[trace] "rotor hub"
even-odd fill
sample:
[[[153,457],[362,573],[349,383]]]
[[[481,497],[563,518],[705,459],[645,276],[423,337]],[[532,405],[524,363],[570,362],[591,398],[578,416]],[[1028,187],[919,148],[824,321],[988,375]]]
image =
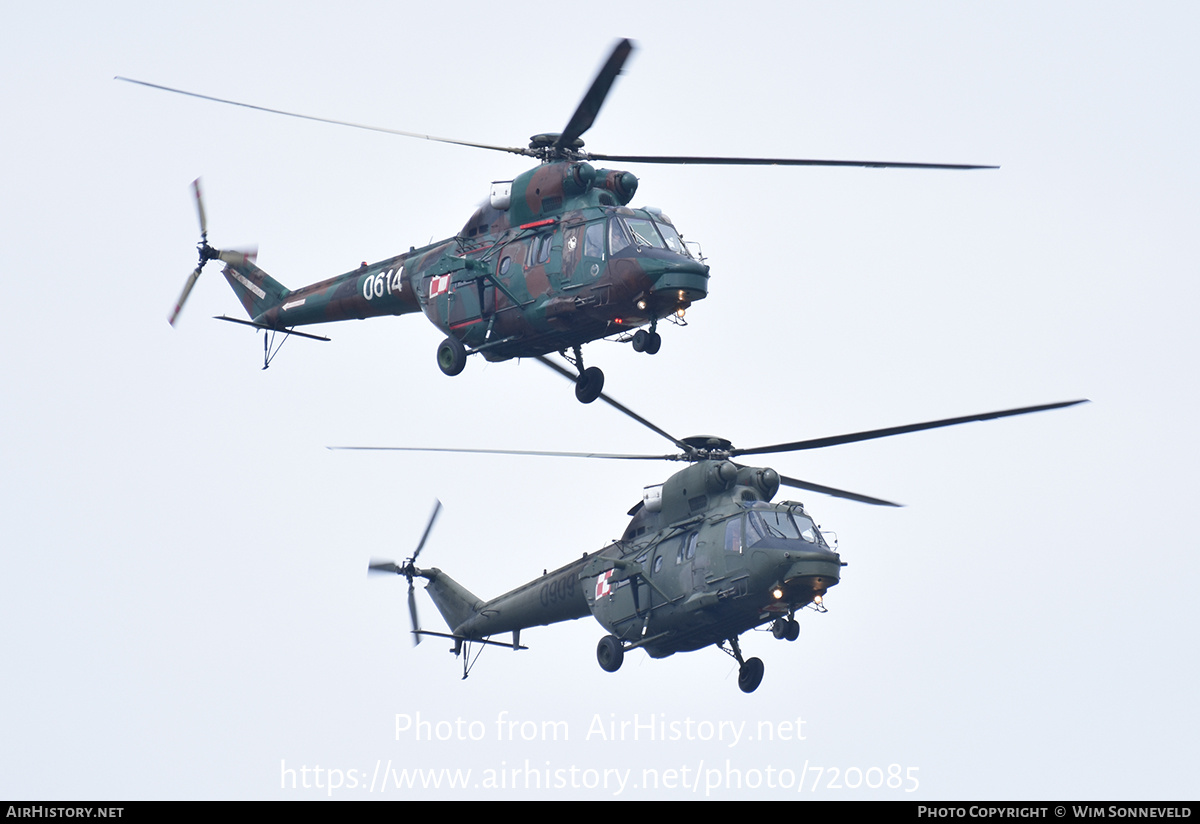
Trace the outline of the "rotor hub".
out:
[[[585,142],[577,137],[565,145],[559,145],[562,133],[542,133],[531,136],[529,146],[530,153],[545,162],[557,160],[574,160],[581,159],[584,155],[580,152]]]
[[[690,460],[725,459],[729,457],[733,449],[732,442],[726,439],[713,436],[690,436],[682,439],[682,443],[689,447],[690,452],[688,456]]]

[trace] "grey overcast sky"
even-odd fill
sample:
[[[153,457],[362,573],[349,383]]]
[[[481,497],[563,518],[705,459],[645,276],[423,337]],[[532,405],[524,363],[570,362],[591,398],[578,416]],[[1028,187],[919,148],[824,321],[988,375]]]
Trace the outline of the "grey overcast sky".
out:
[[[1196,350],[1200,10],[1192,3],[1057,2],[452,4],[216,2],[190,5],[122,1],[9,5],[0,34],[3,170],[0,253],[7,307],[0,364],[4,594],[0,601],[0,796],[54,799],[573,798],[1159,799],[1197,796]],[[614,396],[676,434],[717,433],[746,446],[1083,397],[1089,406],[773,459],[780,472],[907,503],[901,511],[803,495],[849,564],[823,615],[804,613],[795,645],[752,632],[742,646],[767,664],[759,692],[740,694],[733,661],[712,648],[655,662],[635,652],[616,675],[597,668],[593,619],[523,633],[529,652],[486,649],[468,680],[438,639],[411,648],[402,580],[366,578],[369,557],[405,557],[438,496],[446,508],[422,558],[491,597],[618,535],[643,486],[667,478],[671,465],[327,452],[341,443],[657,452],[665,444],[605,406],[579,407],[568,384],[534,363],[470,364],[455,380],[436,370],[437,331],[418,316],[330,327],[331,344],[291,340],[267,372],[253,331],[208,319],[241,311],[215,266],[206,270],[176,330],[165,318],[195,260],[196,221],[188,184],[203,174],[212,243],[260,245],[260,266],[295,287],[457,232],[490,185],[526,169],[524,159],[272,116],[113,82],[116,74],[276,108],[504,145],[561,128],[617,37],[638,45],[586,142],[604,153],[733,154],[999,164],[999,171],[640,167],[637,204],[663,207],[712,265],[711,292],[652,359],[604,341],[588,348]],[[439,629],[437,610],[420,595],[424,625]]]

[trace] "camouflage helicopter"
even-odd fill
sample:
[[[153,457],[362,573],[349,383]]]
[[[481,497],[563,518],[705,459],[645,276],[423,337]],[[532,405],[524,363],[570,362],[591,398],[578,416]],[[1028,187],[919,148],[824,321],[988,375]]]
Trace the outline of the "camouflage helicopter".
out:
[[[453,639],[452,653],[463,656],[463,678],[468,677],[471,643],[522,649],[520,633],[524,629],[593,615],[609,634],[599,640],[596,655],[601,669],[617,672],[627,651],[641,648],[654,659],[715,645],[739,662],[738,688],[752,693],[762,681],[764,666],[760,658],[744,658],[738,641],[740,634],[769,624],[774,638],[795,641],[800,633],[796,614],[805,607],[825,613],[824,595],[839,582],[843,562],[801,502],[771,502],[781,485],[876,505],[900,506],[893,502],[784,476],[772,469],[740,465],[731,459],[741,456],[800,451],[1066,407],[1085,402],[1080,400],[1041,405],[752,448],[735,448],[727,439],[708,437],[677,439],[603,394],[602,398],[672,442],[682,452],[660,455],[389,447],[355,447],[394,450],[578,457],[630,460],[672,460],[690,463],[661,484],[645,488],[642,500],[629,510],[631,520],[620,539],[491,600],[480,599],[437,568],[420,569],[415,564],[441,507],[439,502],[412,557],[402,563],[371,561],[368,571],[399,574],[408,580],[408,604],[416,643],[423,634]],[[426,589],[451,631],[447,633],[422,630],[417,619],[414,579],[427,579]],[[511,644],[490,640],[501,633],[512,633]],[[569,378],[565,368],[550,364]]]
[[[633,46],[629,39],[618,42],[562,132],[533,135],[529,147],[506,147],[374,127],[260,107],[121,77],[117,79],[158,89],[277,114],[537,158],[541,164],[508,181],[493,182],[490,195],[455,236],[292,291],[255,266],[253,253],[210,247],[198,181],[193,186],[200,218],[199,260],[169,318],[173,325],[206,263],[217,259],[225,265],[224,274],[249,316],[249,320],[220,317],[272,333],[329,339],[297,331],[295,327],[342,320],[422,312],[446,336],[437,349],[437,364],[447,376],[461,374],[469,355],[476,354],[491,362],[558,352],[576,368],[576,397],[585,404],[594,401],[602,391],[605,376],[598,367],[584,367],[581,345],[604,337],[630,343],[635,351],[656,354],[663,343],[657,326],[664,318],[683,325],[685,310],[708,294],[709,269],[697,247],[689,248],[670,218],[658,209],[630,209],[639,181],[632,172],[596,167],[591,161],[666,164],[844,166],[956,169],[995,168],[969,165],[771,158],[596,154],[584,151],[581,137],[591,126]],[[264,369],[274,355],[264,337]]]

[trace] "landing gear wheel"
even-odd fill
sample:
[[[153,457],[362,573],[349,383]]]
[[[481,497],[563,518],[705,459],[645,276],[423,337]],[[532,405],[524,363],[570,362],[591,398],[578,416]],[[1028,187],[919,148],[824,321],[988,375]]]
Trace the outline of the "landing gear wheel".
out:
[[[591,403],[599,397],[602,391],[604,383],[604,374],[598,367],[589,367],[580,374],[576,381],[575,393],[578,401],[585,404]]]
[[[775,620],[772,624],[771,631],[774,638],[778,640],[782,640],[786,637],[787,631],[787,619],[780,618]]]
[[[639,329],[634,333],[631,344],[635,352],[645,352],[647,347],[647,342],[651,334],[643,329]]]
[[[661,347],[662,342],[660,333],[654,332],[650,332],[647,336],[648,338],[646,342],[644,350],[647,354],[654,355],[658,353]]]
[[[615,636],[607,635],[600,640],[597,647],[597,659],[601,668],[607,672],[616,672],[621,666],[623,662],[624,649],[620,641]],[[761,672],[759,677],[761,681]]]
[[[800,632],[800,628],[798,622],[794,619],[789,619],[786,623],[783,637],[790,642],[796,641]]]
[[[456,376],[462,372],[466,363],[467,355],[464,345],[458,340],[448,336],[439,346],[437,352],[437,359],[439,367],[446,376]]]
[[[765,668],[761,659],[754,657],[746,661],[739,669],[738,686],[744,693],[751,693],[757,689],[763,678]]]

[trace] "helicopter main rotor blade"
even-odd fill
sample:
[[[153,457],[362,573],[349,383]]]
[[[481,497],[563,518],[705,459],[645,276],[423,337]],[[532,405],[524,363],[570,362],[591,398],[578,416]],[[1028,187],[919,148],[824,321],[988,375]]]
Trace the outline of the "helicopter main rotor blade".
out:
[[[885,437],[979,421],[984,421],[1067,407],[1088,402],[1083,399],[999,411],[866,431],[841,435],[752,448],[730,450],[730,455],[745,455],[787,452],[819,448]]]
[[[902,504],[897,503],[827,486],[812,483],[780,475],[780,483],[785,486],[851,500],[858,502],[874,505],[896,507],[902,507]]]
[[[587,159],[592,160],[657,164],[788,166],[848,167],[962,170],[998,169],[998,166],[982,165],[922,163],[910,162],[770,158],[695,156],[622,155],[587,153]]]
[[[344,126],[365,130],[431,141],[511,153],[532,157],[532,152],[525,148],[499,146],[435,136],[321,117],[275,109],[174,88],[139,80],[118,76],[113,79],[164,91],[235,106],[312,121]]]
[[[598,74],[566,126],[555,142],[555,148],[569,147],[592,126],[598,113],[623,65],[632,51],[633,45],[629,39],[623,39],[617,43],[605,64]]]
[[[670,441],[685,452],[690,454],[694,451],[692,447],[668,433],[606,394],[601,392],[599,398],[614,408],[656,433]],[[544,356],[536,356],[534,358],[573,383],[577,380],[568,369]]]

